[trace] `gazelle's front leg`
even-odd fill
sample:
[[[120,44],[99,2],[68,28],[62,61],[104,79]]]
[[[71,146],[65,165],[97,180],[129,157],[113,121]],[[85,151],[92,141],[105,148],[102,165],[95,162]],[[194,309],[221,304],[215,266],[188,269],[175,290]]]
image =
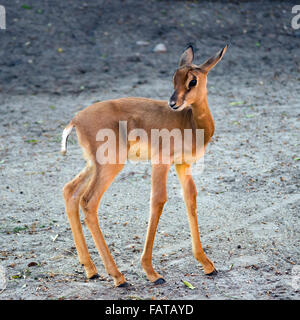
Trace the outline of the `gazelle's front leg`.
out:
[[[192,178],[190,165],[182,164],[174,166],[176,167],[177,174],[183,190],[185,203],[186,205],[189,223],[191,232],[192,240],[192,245],[194,257],[201,263],[204,269],[204,274],[210,274],[217,273],[213,263],[208,259],[203,250],[201,244],[199,232],[198,228],[197,215],[197,203],[196,199],[197,193],[196,187]]]
[[[160,284],[165,282],[162,276],[155,271],[152,265],[152,254],[153,244],[158,223],[165,203],[167,199],[166,185],[167,177],[168,172],[170,167],[169,165],[152,165],[152,180],[151,203],[150,214],[148,227],[146,240],[143,253],[141,259],[141,263],[144,270],[148,279],[156,284]]]

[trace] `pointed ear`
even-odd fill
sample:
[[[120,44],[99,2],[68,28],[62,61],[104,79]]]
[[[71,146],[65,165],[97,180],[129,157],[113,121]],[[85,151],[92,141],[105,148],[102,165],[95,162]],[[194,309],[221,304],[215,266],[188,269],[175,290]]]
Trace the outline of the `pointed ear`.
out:
[[[189,45],[183,53],[180,58],[179,63],[179,67],[190,64],[192,64],[194,56],[194,51],[192,45]]]
[[[216,55],[210,58],[205,62],[199,66],[203,71],[208,73],[222,58],[224,55],[228,47],[228,45],[226,45],[223,49],[219,51]]]

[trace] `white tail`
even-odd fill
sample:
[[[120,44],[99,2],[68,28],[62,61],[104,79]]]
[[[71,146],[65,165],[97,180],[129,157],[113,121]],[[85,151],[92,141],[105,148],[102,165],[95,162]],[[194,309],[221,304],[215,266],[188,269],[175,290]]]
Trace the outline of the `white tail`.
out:
[[[67,149],[67,141],[70,134],[74,126],[71,121],[68,125],[63,131],[61,145],[61,151],[62,155],[66,155]]]

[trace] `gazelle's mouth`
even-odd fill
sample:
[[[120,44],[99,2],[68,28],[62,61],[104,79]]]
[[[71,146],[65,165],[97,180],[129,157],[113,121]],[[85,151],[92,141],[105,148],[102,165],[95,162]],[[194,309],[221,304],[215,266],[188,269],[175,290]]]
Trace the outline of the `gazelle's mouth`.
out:
[[[180,111],[184,109],[186,105],[186,104],[185,100],[184,103],[182,105],[178,106],[177,105],[173,106],[172,107],[169,103],[170,108],[175,111]]]

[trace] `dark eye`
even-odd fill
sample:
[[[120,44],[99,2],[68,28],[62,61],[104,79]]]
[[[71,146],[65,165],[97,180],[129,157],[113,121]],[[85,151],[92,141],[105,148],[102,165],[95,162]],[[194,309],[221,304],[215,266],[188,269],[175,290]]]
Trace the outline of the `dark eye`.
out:
[[[196,86],[197,82],[197,81],[198,80],[195,79],[191,80],[189,84],[189,88]]]

